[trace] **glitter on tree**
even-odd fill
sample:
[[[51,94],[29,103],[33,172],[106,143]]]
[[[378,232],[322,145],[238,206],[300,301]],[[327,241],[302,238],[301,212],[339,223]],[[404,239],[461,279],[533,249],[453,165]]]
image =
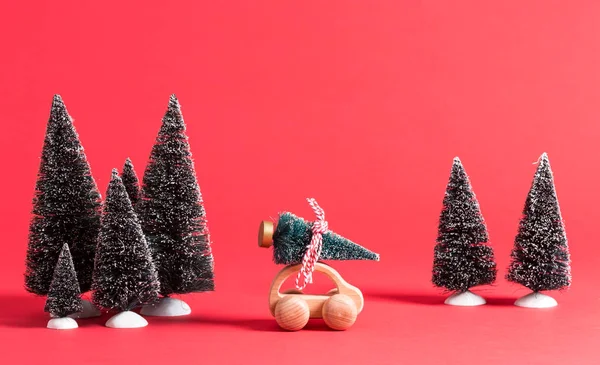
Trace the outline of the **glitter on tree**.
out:
[[[69,246],[81,291],[86,292],[90,289],[96,243],[100,224],[101,198],[91,172],[85,153],[63,101],[59,95],[55,95],[53,101],[42,153],[33,205],[33,216],[29,230],[29,241],[26,260],[25,287],[28,291],[40,295],[46,295],[50,287],[54,271],[61,249],[65,243]]]
[[[176,97],[172,95],[143,177],[141,192],[142,197],[137,210],[157,267],[161,285],[160,294],[166,297],[175,294],[210,291],[214,290],[213,269],[213,259],[205,209],[197,180],[185,126],[179,102]]]
[[[555,188],[553,175],[547,154],[543,153],[539,160],[532,184],[527,197],[511,257],[511,261],[508,271],[507,280],[523,285],[534,292],[563,289],[570,286],[571,282],[570,256],[567,238]],[[539,300],[544,297],[540,295],[535,295]],[[547,305],[552,306],[557,305],[553,302]],[[552,301],[548,299],[548,303]]]
[[[455,158],[453,164],[443,203],[443,207],[439,221],[437,243],[434,250],[433,274],[432,281],[435,286],[442,287],[457,294],[468,292],[472,300],[475,294],[469,293],[469,289],[476,286],[494,283],[496,276],[496,267],[493,250],[488,244],[488,234],[484,219],[481,213],[479,204],[473,191],[469,179],[459,158]],[[482,298],[475,301],[479,304],[486,303]]]

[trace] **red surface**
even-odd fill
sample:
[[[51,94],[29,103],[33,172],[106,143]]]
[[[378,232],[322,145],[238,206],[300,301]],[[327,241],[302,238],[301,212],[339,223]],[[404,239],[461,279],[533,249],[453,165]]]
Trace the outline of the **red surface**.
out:
[[[599,364],[599,329],[597,222],[600,218],[597,147],[600,134],[600,4],[592,1],[468,1],[458,2],[428,1],[253,1],[232,3],[189,1],[44,1],[32,2],[4,1],[0,13],[0,115],[1,211],[0,298],[0,336],[2,364],[25,364],[58,361],[62,364],[235,363],[486,364]],[[120,167],[129,155],[141,174],[171,93],[176,92],[183,107],[214,242],[217,292],[184,297],[193,307],[193,316],[181,320],[149,319],[150,327],[138,330],[111,330],[101,326],[106,319],[81,321],[79,330],[68,332],[47,331],[42,299],[24,293],[22,279],[32,196],[52,94],[61,93],[73,118],[103,195],[113,167]],[[381,262],[337,263],[341,275],[364,291],[366,306],[354,327],[345,333],[326,331],[320,322],[299,333],[280,333],[266,306],[268,286],[279,268],[271,263],[271,251],[256,248],[257,223],[286,209],[310,218],[309,196],[315,197],[326,212],[331,228],[381,254]],[[462,159],[480,201],[500,269],[498,284],[477,290],[489,299],[487,307],[453,308],[442,305],[444,295],[430,285],[432,253],[445,185],[454,155]],[[540,153],[549,152],[572,252],[573,287],[556,295],[560,307],[548,310],[526,310],[511,305],[526,290],[503,280],[521,211]]]

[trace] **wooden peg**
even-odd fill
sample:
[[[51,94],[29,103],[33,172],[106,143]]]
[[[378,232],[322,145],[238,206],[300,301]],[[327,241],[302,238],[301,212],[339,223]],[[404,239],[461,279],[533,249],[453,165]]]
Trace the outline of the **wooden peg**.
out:
[[[266,248],[270,247],[273,243],[274,224],[270,221],[262,221],[260,225],[259,232],[258,243],[259,247],[263,247]]]

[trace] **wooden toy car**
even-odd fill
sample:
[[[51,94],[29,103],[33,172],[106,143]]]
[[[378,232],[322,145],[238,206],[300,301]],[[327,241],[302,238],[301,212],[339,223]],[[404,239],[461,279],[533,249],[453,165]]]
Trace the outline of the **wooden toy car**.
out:
[[[280,327],[287,330],[294,331],[304,328],[310,318],[322,318],[331,329],[344,330],[350,328],[354,323],[358,314],[363,310],[364,302],[363,296],[360,290],[346,282],[336,270],[321,261],[316,262],[314,270],[323,273],[332,280],[336,287],[326,294],[320,295],[306,294],[296,289],[280,292],[282,285],[290,276],[298,274],[302,267],[299,263],[301,259],[301,254],[292,261],[288,263],[277,275],[272,283],[269,296],[269,302],[270,312],[275,318]],[[259,247],[267,248],[274,246],[274,250],[289,250],[283,245],[293,243],[303,245],[299,240],[289,239],[285,242],[274,237],[275,228],[272,222],[262,221],[259,230]],[[354,251],[365,255],[364,259],[378,259],[378,255],[371,252],[341,237],[337,237],[329,241],[325,240],[324,244],[336,245],[343,240],[347,246],[353,245]],[[296,223],[302,225],[298,219],[294,218]],[[343,255],[338,251],[338,257]],[[291,248],[294,252],[299,250]],[[276,263],[281,263],[275,258]]]
[[[310,318],[322,318],[329,327],[336,330],[345,330],[351,327],[364,306],[364,300],[360,290],[346,282],[335,269],[321,262],[316,262],[315,270],[328,276],[337,286],[324,295],[305,294],[295,289],[289,290],[282,293],[280,291],[282,285],[290,276],[298,273],[303,265],[299,264],[287,266],[280,271],[275,278],[270,289],[269,300],[270,311],[281,328],[292,331],[296,331],[304,328]]]

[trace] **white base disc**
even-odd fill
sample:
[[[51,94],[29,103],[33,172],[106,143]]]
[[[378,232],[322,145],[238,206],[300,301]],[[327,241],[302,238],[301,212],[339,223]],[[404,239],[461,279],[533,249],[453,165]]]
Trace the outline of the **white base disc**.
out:
[[[553,298],[547,295],[537,292],[533,292],[518,299],[515,303],[516,307],[517,306],[528,308],[549,308],[554,307],[558,305],[557,301]]]
[[[78,324],[77,323],[74,319],[67,317],[63,317],[59,318],[53,318],[49,320],[47,324],[47,328],[52,329],[64,330],[67,329],[73,329],[78,328]]]
[[[469,291],[463,292],[458,292],[450,296],[445,300],[445,304],[457,306],[477,306],[481,305],[486,304],[486,300],[482,297]]]
[[[183,316],[191,314],[191,309],[189,305],[183,301],[175,298],[165,297],[166,298],[161,298],[157,304],[144,306],[141,310],[140,313],[147,316],[163,316],[167,317],[174,316]]]
[[[131,311],[125,311],[117,314],[110,318],[106,323],[106,327],[115,328],[139,328],[144,327],[148,325],[148,323],[143,317],[136,313]]]

